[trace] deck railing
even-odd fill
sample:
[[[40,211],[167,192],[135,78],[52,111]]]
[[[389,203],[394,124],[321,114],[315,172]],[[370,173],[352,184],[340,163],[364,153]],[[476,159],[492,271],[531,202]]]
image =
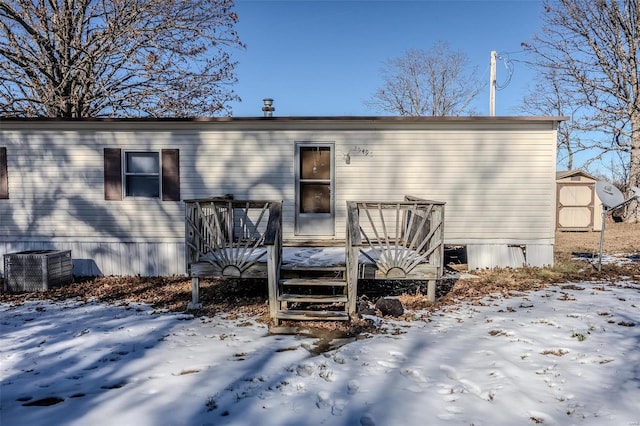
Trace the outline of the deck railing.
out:
[[[213,198],[209,199],[186,200],[185,224],[187,272],[191,273],[193,264],[210,264],[208,270],[213,271],[212,275],[240,277],[251,268],[260,263],[265,263],[270,254],[264,249],[269,246],[276,247],[275,252],[270,255],[277,257],[276,261],[280,263],[281,243],[281,217],[282,201],[237,200],[226,198]]]
[[[356,312],[358,278],[391,279],[421,279],[429,281],[427,297],[435,301],[435,282],[442,277],[444,248],[444,203],[406,196],[402,202],[358,201],[347,201],[346,261],[347,309],[350,315]],[[187,271],[192,278],[192,306],[198,306],[199,278],[212,276],[248,278],[253,277],[268,278],[270,315],[275,318],[278,311],[278,289],[282,264],[282,201],[235,200],[225,197],[185,201]]]
[[[435,299],[435,285],[430,282],[441,278],[443,270],[444,244],[444,202],[426,200],[410,196],[406,196],[403,202],[353,201],[347,202],[346,262],[348,286],[355,291],[362,257],[366,264],[372,265],[375,271],[374,278],[399,279],[430,279],[428,293],[429,299]],[[355,294],[349,299],[355,301]]]

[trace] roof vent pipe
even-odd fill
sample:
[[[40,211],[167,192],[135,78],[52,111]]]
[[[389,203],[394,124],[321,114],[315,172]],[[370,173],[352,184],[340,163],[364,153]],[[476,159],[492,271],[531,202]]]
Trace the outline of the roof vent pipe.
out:
[[[275,110],[275,107],[271,106],[273,105],[273,99],[271,98],[265,98],[263,99],[264,107],[263,105],[262,110],[264,113],[264,117],[272,117]]]

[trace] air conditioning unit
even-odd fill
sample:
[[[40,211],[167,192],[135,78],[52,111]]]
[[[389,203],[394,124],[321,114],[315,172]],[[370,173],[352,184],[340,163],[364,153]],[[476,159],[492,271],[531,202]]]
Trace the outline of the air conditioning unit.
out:
[[[66,284],[73,281],[71,251],[51,250],[34,250],[14,253],[10,253],[3,256],[4,260],[4,290],[12,292],[23,292],[42,291],[47,290],[54,286]]]

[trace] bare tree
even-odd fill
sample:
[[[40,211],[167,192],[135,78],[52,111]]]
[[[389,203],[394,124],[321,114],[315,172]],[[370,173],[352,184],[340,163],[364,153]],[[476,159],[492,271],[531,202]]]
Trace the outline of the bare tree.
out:
[[[536,55],[536,63],[545,70],[556,73],[559,83],[578,103],[588,108],[584,116],[585,130],[595,130],[608,132],[608,143],[599,145],[604,150],[622,151],[629,154],[629,186],[640,186],[640,13],[638,0],[547,0],[545,4],[545,25],[543,33],[535,38],[528,46]],[[636,213],[628,216],[626,220],[638,220],[637,207],[628,210]]]
[[[414,49],[408,50],[403,56],[385,61],[382,70],[383,86],[375,92],[371,99],[365,102],[369,107],[404,116],[455,116],[468,112],[469,105],[479,93],[483,86],[476,76],[476,70],[469,67],[469,61],[465,53],[451,51],[447,42],[438,41],[429,51]]]
[[[558,79],[556,70],[551,69],[538,74],[534,84],[524,98],[520,110],[525,113],[533,115],[552,116],[568,116],[571,120],[558,123],[557,152],[557,162],[571,171],[576,165],[574,161],[576,154],[592,148],[582,131],[581,121],[581,106],[577,104],[565,90]],[[587,169],[594,157],[581,166]]]
[[[227,49],[244,47],[234,29],[238,19],[233,9],[233,0],[0,0],[0,115],[24,117],[42,116],[55,117],[209,116],[230,113],[229,102],[238,99],[230,87],[236,80],[233,62]]]

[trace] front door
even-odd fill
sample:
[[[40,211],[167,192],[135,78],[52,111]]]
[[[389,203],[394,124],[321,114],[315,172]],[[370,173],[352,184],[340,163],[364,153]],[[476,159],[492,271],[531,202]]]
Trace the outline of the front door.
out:
[[[334,203],[334,143],[296,143],[296,168],[295,172],[296,180],[296,213],[295,234],[303,236],[334,236],[334,218],[335,214]]]

